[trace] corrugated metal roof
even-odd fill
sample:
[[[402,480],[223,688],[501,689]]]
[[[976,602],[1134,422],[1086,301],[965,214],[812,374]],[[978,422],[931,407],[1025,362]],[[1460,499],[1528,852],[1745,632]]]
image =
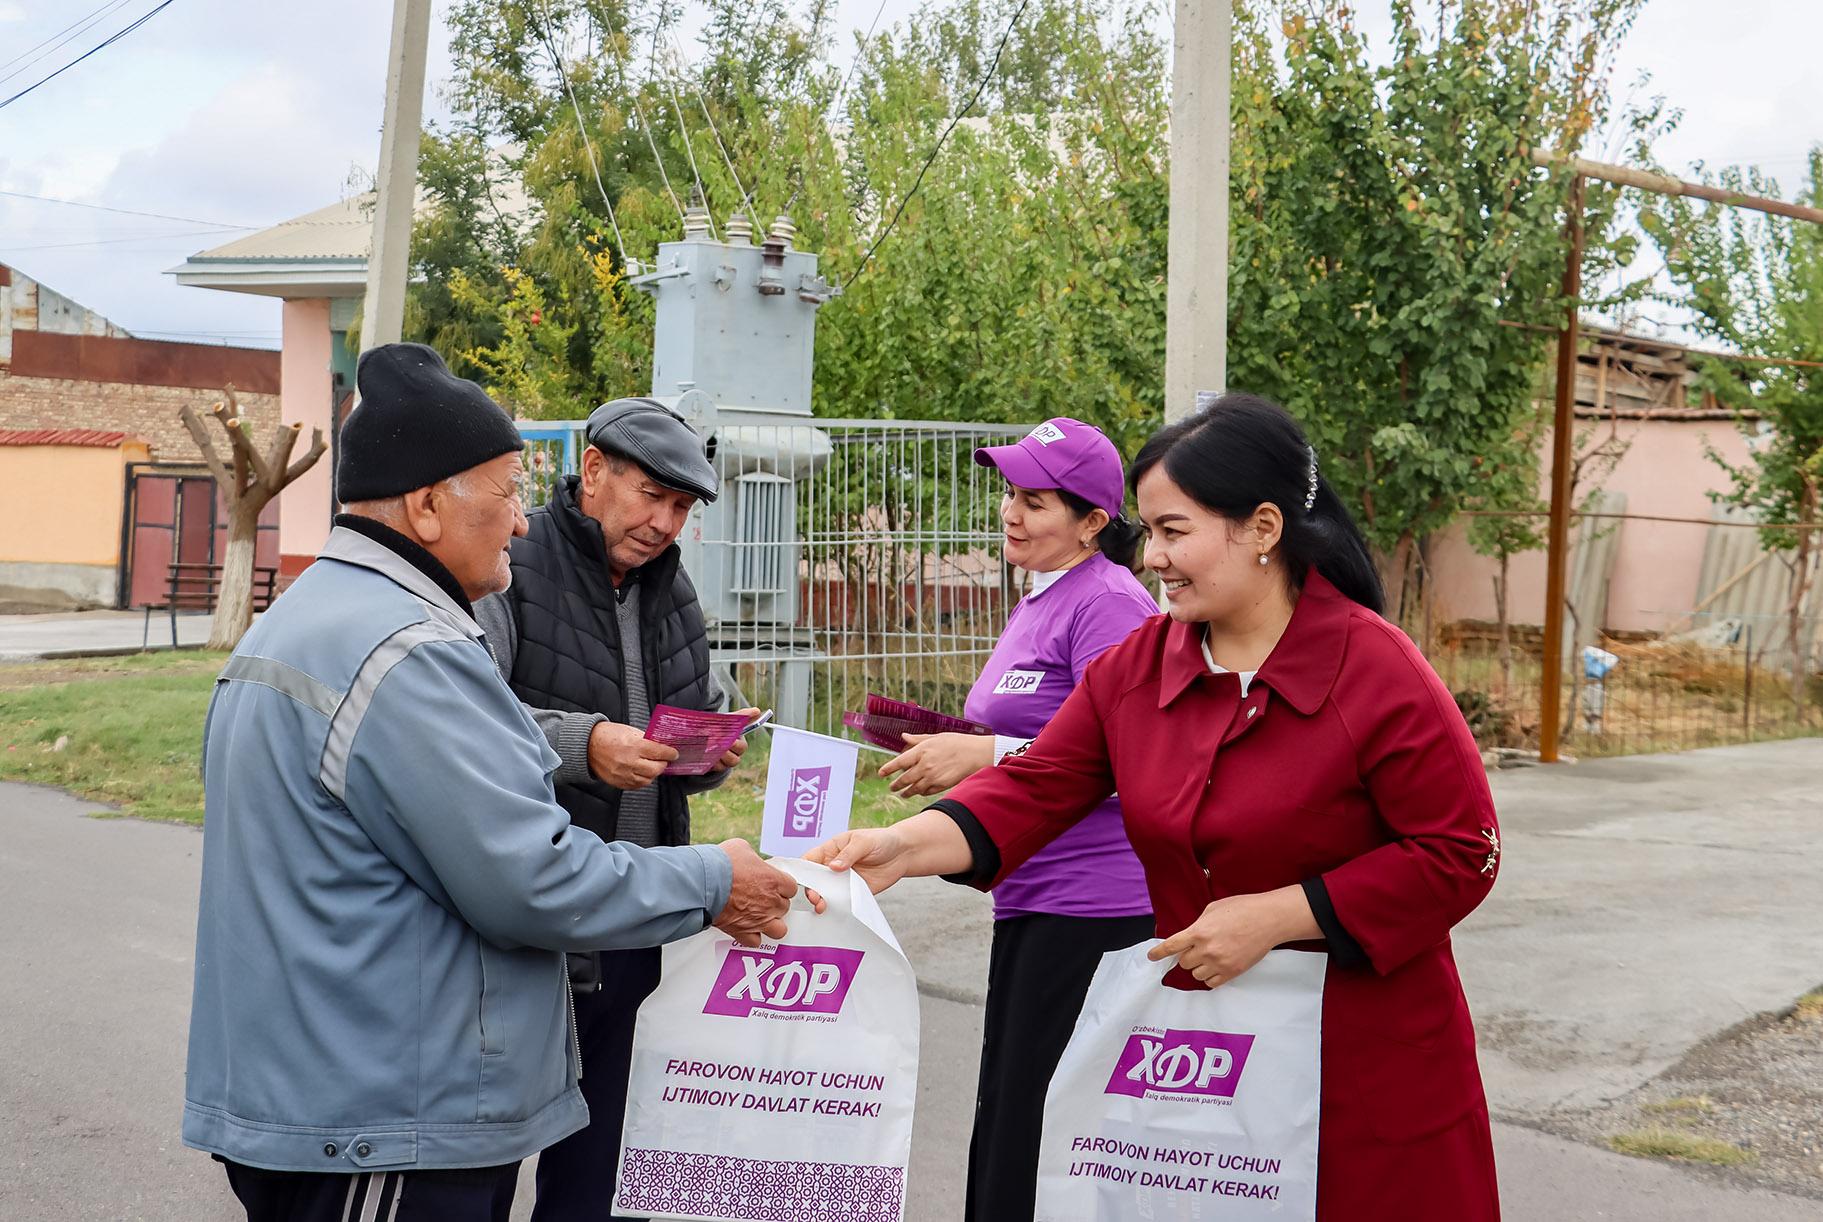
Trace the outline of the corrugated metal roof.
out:
[[[89,429],[38,429],[32,430],[0,429],[0,446],[41,446],[52,445],[105,448],[117,447],[128,439],[127,433]]]
[[[366,260],[371,244],[373,193],[367,193],[317,210],[191,256],[190,262],[263,260]]]
[[[373,213],[378,193],[367,192],[190,256],[188,264],[219,262],[280,261],[291,263],[303,261],[344,261],[364,264],[371,249]],[[502,215],[523,224],[532,207],[518,177],[503,173],[492,182],[493,202]],[[422,212],[427,203],[421,192],[416,207]]]

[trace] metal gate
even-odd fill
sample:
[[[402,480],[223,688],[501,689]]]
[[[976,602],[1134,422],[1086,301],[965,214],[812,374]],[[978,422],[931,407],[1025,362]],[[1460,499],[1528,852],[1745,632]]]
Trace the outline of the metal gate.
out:
[[[165,464],[131,463],[127,468],[117,600],[120,607],[162,607],[167,605],[171,564],[215,564],[226,552],[228,516],[225,503],[213,478],[201,468]],[[279,499],[275,497],[260,514],[255,565],[277,567],[279,552]]]

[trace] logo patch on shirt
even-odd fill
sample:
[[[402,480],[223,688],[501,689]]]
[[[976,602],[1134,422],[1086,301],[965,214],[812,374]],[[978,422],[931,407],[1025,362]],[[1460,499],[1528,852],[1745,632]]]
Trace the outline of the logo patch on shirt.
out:
[[[1065,439],[1065,435],[1061,429],[1052,423],[1046,422],[1034,427],[1029,435],[1045,446]]]
[[[1002,676],[993,690],[995,694],[1030,694],[1037,691],[1047,672],[1040,670],[1008,670]]]

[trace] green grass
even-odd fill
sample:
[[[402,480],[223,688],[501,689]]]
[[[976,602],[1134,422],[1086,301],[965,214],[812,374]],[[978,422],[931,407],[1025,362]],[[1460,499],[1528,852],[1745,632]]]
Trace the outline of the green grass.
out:
[[[191,650],[13,666],[0,671],[0,779],[56,786],[144,818],[200,823],[204,799],[199,771],[201,728],[213,681],[226,655]],[[67,737],[62,751],[55,745]]]
[[[1608,1145],[1618,1152],[1639,1157],[1663,1158],[1721,1166],[1735,1166],[1753,1162],[1758,1157],[1751,1152],[1727,1142],[1673,1129],[1655,1127],[1610,1137]]]
[[[204,810],[199,768],[202,726],[214,678],[225,658],[224,654],[184,651],[0,667],[0,779],[56,786],[143,818],[199,824]],[[692,798],[693,838],[699,842],[713,843],[737,836],[757,842],[764,795],[768,740],[760,733],[739,769],[718,789]],[[874,772],[886,756],[863,750],[850,823],[855,827],[887,825],[923,808],[925,800],[896,798]],[[64,736],[69,740],[60,752],[54,746]]]

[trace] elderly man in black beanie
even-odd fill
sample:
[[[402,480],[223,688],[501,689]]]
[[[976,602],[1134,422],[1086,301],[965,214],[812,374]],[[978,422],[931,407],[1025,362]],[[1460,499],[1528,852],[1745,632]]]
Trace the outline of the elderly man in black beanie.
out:
[[[507,1222],[519,1162],[588,1124],[564,952],[656,946],[715,925],[746,944],[784,933],[783,916],[796,884],[737,839],[718,846],[639,848],[575,827],[551,788],[559,758],[496,670],[472,603],[509,585],[508,543],[527,529],[520,501],[520,439],[508,416],[475,385],[453,377],[432,349],[403,343],[365,352],[358,373],[362,401],[344,427],[337,490],[346,507],[319,558],[253,627],[222,671],[206,718],[204,851],[183,1141],[218,1156],[251,1221]]]
[[[589,416],[580,472],[563,478],[549,503],[529,515],[529,532],[511,545],[512,587],[476,606],[503,675],[537,718],[563,761],[555,776],[557,797],[578,825],[603,837],[644,846],[689,844],[688,795],[720,783],[745,748],[740,742],[707,777],[662,777],[676,751],[643,737],[654,705],[705,710],[721,707],[723,695],[711,675],[704,619],[675,543],[694,505],[716,499],[720,483],[701,439],[683,419],[653,399],[631,398],[606,403]],[[635,1018],[640,1005],[658,984],[661,956],[655,948],[570,957],[591,1125],[540,1155],[533,1222],[598,1219],[613,1196]]]

